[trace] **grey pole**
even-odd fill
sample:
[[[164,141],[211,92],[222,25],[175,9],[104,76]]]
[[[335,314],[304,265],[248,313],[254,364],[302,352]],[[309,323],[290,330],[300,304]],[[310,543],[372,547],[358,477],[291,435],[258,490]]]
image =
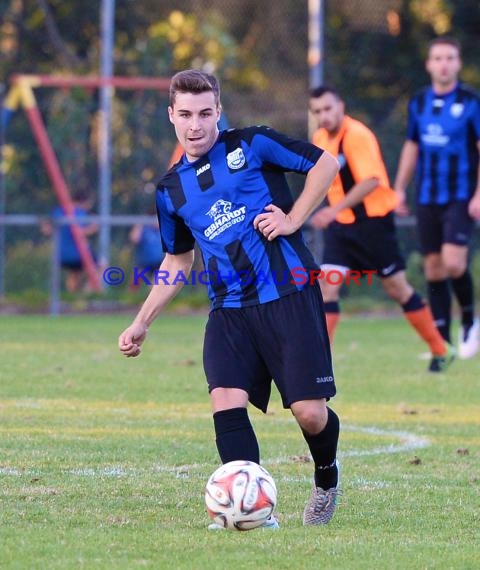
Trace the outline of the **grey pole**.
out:
[[[308,38],[309,42],[308,55],[309,77],[309,85],[310,89],[320,86],[324,80],[324,22],[325,0],[308,0]],[[315,230],[307,224],[306,229],[310,247],[317,261],[320,262],[323,250],[323,232]],[[308,134],[310,139],[316,126],[310,113],[308,115]]]
[[[60,299],[61,279],[60,256],[60,235],[61,227],[56,220],[53,220],[53,241],[51,253],[51,265],[50,288],[50,315],[55,316],[60,315]]]
[[[100,89],[100,125],[98,157],[99,189],[99,214],[104,220],[100,227],[99,238],[99,260],[101,264],[108,265],[110,254],[110,241],[111,227],[107,220],[111,212],[111,158],[112,154],[111,133],[112,99],[113,88],[109,85],[103,85]],[[101,78],[110,78],[113,74],[113,52],[115,0],[102,0],[101,7]]]
[[[4,160],[5,156],[6,122],[3,110],[3,94],[4,88],[3,84],[0,84],[0,95],[2,98],[2,104],[0,107],[0,216],[4,216],[6,213],[6,197],[5,164]],[[0,298],[5,295],[5,279],[6,249],[5,226],[2,222],[0,225]]]
[[[309,0],[308,5],[309,16],[308,25],[309,48],[308,53],[308,59],[310,78],[309,84],[311,88],[321,85],[323,81],[324,71],[324,22],[325,0]]]

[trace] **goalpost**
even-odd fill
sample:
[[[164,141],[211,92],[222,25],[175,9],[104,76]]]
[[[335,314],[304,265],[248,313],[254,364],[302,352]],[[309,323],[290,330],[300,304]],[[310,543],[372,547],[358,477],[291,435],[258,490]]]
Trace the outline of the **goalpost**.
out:
[[[103,87],[111,87],[128,90],[157,90],[162,93],[168,93],[170,78],[132,77],[115,76],[107,78],[95,76],[69,77],[50,75],[40,75],[18,74],[11,78],[11,87],[4,100],[2,112],[2,125],[5,126],[11,114],[20,108],[24,110],[49,178],[51,182],[59,204],[66,216],[72,217],[71,229],[74,240],[78,248],[91,288],[96,291],[101,290],[101,284],[92,255],[85,237],[74,217],[74,207],[70,190],[51,141],[42,116],[36,101],[34,90],[39,87],[61,88],[66,89],[76,87],[88,89],[97,89]],[[181,148],[178,143],[169,162],[173,163],[181,152]]]

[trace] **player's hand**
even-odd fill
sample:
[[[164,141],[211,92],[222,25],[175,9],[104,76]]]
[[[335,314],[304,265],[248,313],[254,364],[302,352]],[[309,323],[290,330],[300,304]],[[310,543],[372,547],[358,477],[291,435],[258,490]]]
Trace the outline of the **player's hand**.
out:
[[[270,204],[265,207],[265,212],[257,215],[254,220],[254,228],[260,232],[269,242],[281,235],[290,235],[297,230],[291,218],[278,207],[272,204]]]
[[[469,214],[472,218],[476,220],[480,220],[480,194],[478,191],[471,199],[468,205],[468,210]]]
[[[124,331],[122,333],[119,337],[118,342],[119,349],[126,357],[137,357],[141,352],[141,345],[145,340],[148,329],[146,325],[134,323]]]
[[[327,206],[322,208],[313,214],[310,219],[309,222],[312,227],[318,230],[325,229],[335,220],[337,213],[332,207]]]
[[[407,203],[407,199],[406,192],[403,190],[396,190],[398,201],[397,207],[395,209],[395,213],[400,216],[405,217],[410,215],[410,210]]]

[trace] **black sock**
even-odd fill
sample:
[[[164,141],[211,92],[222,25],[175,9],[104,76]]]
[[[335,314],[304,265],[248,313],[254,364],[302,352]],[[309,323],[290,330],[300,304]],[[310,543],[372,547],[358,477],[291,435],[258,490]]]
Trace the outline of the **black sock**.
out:
[[[429,303],[437,328],[442,336],[447,342],[451,342],[450,332],[451,316],[451,295],[448,280],[441,280],[439,281],[427,281]]]
[[[255,433],[249,419],[247,409],[239,407],[221,411],[214,413],[213,417],[216,436],[216,444],[222,463],[237,460],[247,460],[259,463],[260,459],[259,454],[259,448]]]
[[[324,302],[324,309],[325,313],[332,313],[339,314],[340,312],[340,305],[338,301],[330,301],[328,302]]]
[[[336,465],[336,456],[340,425],[339,419],[334,411],[328,408],[328,418],[326,426],[319,434],[313,435],[308,434],[302,430],[305,440],[309,447],[315,466],[315,485],[326,490],[336,486],[338,482],[338,469]]]
[[[417,311],[425,307],[425,303],[418,293],[415,290],[409,299],[408,299],[406,303],[401,306],[404,313]]]
[[[467,333],[474,321],[474,289],[472,276],[468,268],[462,276],[451,280],[452,288],[461,310],[461,322],[464,329]]]

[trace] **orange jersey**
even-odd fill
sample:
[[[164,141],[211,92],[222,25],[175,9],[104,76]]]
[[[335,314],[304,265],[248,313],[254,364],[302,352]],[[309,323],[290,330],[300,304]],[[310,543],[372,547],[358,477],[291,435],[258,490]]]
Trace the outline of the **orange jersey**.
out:
[[[314,132],[312,142],[319,147],[328,151],[336,157],[340,164],[340,169],[327,195],[328,202],[332,207],[344,199],[346,193],[357,183],[367,179],[374,178],[378,179],[379,185],[364,198],[362,202],[353,208],[347,208],[340,211],[336,218],[339,223],[350,224],[363,217],[382,217],[394,210],[397,204],[397,196],[395,192],[390,186],[388,176],[377,138],[369,128],[358,120],[345,116],[338,133],[332,137],[323,127]]]

